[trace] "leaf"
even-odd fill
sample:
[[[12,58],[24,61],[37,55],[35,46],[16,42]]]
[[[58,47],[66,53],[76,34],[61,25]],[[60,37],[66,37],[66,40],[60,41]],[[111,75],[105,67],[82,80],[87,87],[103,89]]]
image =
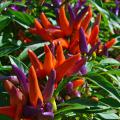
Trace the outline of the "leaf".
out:
[[[101,59],[100,64],[104,65],[107,64],[120,64],[120,62],[115,59],[111,58],[106,58],[102,60]]]
[[[11,20],[8,16],[0,16],[0,32],[2,30],[7,26],[8,26]]]
[[[109,98],[103,98],[99,100],[107,105],[112,106],[110,107],[120,108],[120,103],[115,99],[111,97],[107,97]]]
[[[119,102],[120,102],[120,96],[118,92],[114,86],[104,77],[103,76],[98,74],[99,73],[88,73],[86,76],[87,80],[88,79],[99,86],[99,87],[103,89],[110,94],[114,96],[115,99]]]
[[[20,48],[20,47],[16,45],[17,46],[13,45],[9,45],[7,44],[0,47],[0,57],[6,56]],[[7,49],[6,50],[6,48],[7,48]]]
[[[110,112],[106,113],[97,113],[97,115],[99,115],[102,119],[111,120],[119,120],[120,118],[117,114]]]
[[[0,115],[0,119],[3,120],[13,120],[7,116],[3,115]]]
[[[2,12],[2,10],[3,10],[7,7],[13,2],[11,1],[8,1],[0,3],[0,12]]]
[[[12,18],[16,20],[14,21],[18,21],[18,23],[24,24],[28,26],[32,25],[34,21],[34,17],[26,13],[24,13],[17,11],[9,10],[8,13],[14,17]]]
[[[11,66],[0,66],[0,71],[10,71],[12,69]]]
[[[45,42],[43,43],[39,43],[27,46],[26,47],[21,53],[21,54],[17,57],[21,60],[25,59],[28,55],[27,51],[29,50],[27,49],[30,49],[34,51],[38,49],[39,48],[43,47],[45,45],[49,45],[49,42]]]
[[[18,68],[20,68],[26,75],[28,72],[28,67],[22,62],[16,58],[12,56],[9,56],[9,57],[11,64],[18,66]]]

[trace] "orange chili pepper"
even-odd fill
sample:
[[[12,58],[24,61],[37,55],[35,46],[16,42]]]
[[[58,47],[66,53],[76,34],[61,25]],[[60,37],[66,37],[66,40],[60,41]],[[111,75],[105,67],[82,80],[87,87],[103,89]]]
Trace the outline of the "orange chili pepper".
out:
[[[72,29],[71,28],[68,20],[65,13],[65,9],[64,6],[61,6],[59,9],[59,16],[60,26],[63,31],[66,35],[66,36],[71,35],[72,31]]]
[[[59,41],[61,45],[63,48],[68,48],[69,44],[67,40],[63,38],[57,38],[59,39],[54,39],[53,41],[56,46]]]
[[[0,114],[2,114],[14,119],[15,117],[16,112],[16,108],[13,106],[6,106],[4,107],[0,107]]]
[[[92,17],[92,9],[90,8],[87,15],[83,20],[81,24],[81,28],[82,27],[85,32],[86,30],[87,29],[89,24]]]
[[[77,54],[69,58],[62,64],[56,68],[56,82],[58,82],[66,75],[67,71],[73,67],[80,57],[80,54]]]
[[[114,39],[110,39],[112,40],[106,42],[105,46],[109,49],[110,48],[116,43],[116,39],[112,38]]]
[[[99,32],[99,26],[97,24],[92,30],[88,43],[90,43],[92,47],[93,46],[96,44],[96,41],[95,41],[98,36]]]
[[[55,66],[58,66],[62,64],[65,60],[65,56],[64,55],[63,49],[60,43],[58,43],[56,51],[56,55],[57,65]]]
[[[35,19],[34,23],[35,21],[35,27],[37,30],[37,34],[38,34],[45,40],[51,41],[53,39],[51,35],[46,32],[48,31],[45,30],[37,19]]]
[[[40,19],[42,23],[42,25],[46,28],[54,27],[52,25],[44,13],[42,12],[40,15]]]
[[[28,54],[31,62],[34,67],[37,74],[38,78],[42,78],[41,79],[45,77],[45,74],[43,69],[43,65],[41,61],[40,61],[36,55],[32,50],[28,50]]]
[[[36,19],[34,21],[35,27],[36,29],[41,30],[43,28],[39,21]]]
[[[84,80],[82,79],[78,79],[72,82],[73,84],[74,89],[75,88],[80,87],[84,84]]]
[[[40,89],[39,86],[36,73],[34,68],[32,65],[29,70],[29,95],[31,104],[32,104],[36,107],[38,100],[39,98],[41,101],[43,105],[43,97]]]
[[[55,58],[53,58],[53,56],[48,46],[46,44],[44,47],[45,55],[45,57],[43,67],[45,71],[45,74],[48,75],[49,75],[51,71],[55,66]]]

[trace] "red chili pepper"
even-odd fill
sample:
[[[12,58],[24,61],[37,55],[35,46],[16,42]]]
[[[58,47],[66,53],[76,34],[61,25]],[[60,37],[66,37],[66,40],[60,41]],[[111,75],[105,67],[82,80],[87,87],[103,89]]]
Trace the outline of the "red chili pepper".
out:
[[[69,69],[71,69],[73,67],[80,57],[80,54],[77,54],[69,58],[62,64],[56,68],[56,82],[58,82],[65,76]]]
[[[112,47],[116,42],[116,39],[112,38],[114,39],[110,39],[112,40],[106,42],[105,45],[107,48],[107,49]]]
[[[97,41],[96,42],[99,32],[99,26],[97,24],[92,30],[91,35],[90,35],[88,43],[90,43],[91,46],[94,46],[95,45]]]
[[[75,88],[80,87],[84,84],[84,80],[82,79],[78,79],[72,82],[73,84],[74,89]]]

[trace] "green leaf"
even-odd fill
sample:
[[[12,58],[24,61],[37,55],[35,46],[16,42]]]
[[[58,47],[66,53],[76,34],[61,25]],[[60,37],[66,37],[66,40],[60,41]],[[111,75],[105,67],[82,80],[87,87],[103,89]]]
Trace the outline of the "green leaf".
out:
[[[11,1],[8,1],[0,3],[0,12],[2,12],[2,10],[3,10],[7,7],[13,2]]]
[[[11,45],[5,44],[7,45],[4,45],[0,47],[0,57],[6,56],[15,51],[19,49],[20,47],[19,46]]]
[[[0,32],[2,30],[7,26],[8,26],[11,20],[8,16],[0,16]]]
[[[111,97],[107,97],[109,98],[103,98],[99,100],[107,105],[112,106],[110,107],[120,108],[120,103],[115,99]]]
[[[120,64],[120,62],[115,59],[111,58],[106,58],[102,60],[101,59],[100,64],[104,65],[107,64]]]
[[[11,66],[0,66],[0,71],[10,71],[12,69]]]
[[[86,76],[87,80],[88,79],[99,86],[99,87],[103,89],[110,94],[114,96],[115,99],[119,102],[120,102],[120,96],[118,92],[114,86],[104,77],[103,76],[98,74],[99,73],[88,73]]]
[[[45,42],[43,43],[39,43],[27,46],[26,47],[21,53],[21,54],[17,57],[21,60],[25,59],[28,55],[27,51],[29,50],[27,49],[30,49],[34,51],[38,49],[39,48],[43,47],[45,45],[49,45],[49,42]]]
[[[117,114],[110,112],[106,113],[97,113],[97,115],[99,115],[102,119],[111,120],[119,120],[120,118]]]
[[[3,115],[0,115],[0,120],[13,120],[7,116]]]
[[[14,17],[12,18],[16,20],[14,21],[18,21],[18,23],[24,24],[28,26],[32,25],[34,21],[34,17],[26,13],[24,13],[17,11],[10,10],[7,12],[10,12],[8,13]]]
[[[16,58],[12,56],[9,56],[9,57],[11,64],[18,66],[26,75],[28,72],[28,67],[22,62]]]

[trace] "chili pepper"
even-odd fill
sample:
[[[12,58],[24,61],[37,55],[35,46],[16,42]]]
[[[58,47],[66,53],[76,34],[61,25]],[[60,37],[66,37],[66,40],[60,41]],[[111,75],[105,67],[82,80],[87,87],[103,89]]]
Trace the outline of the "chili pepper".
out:
[[[58,41],[57,49],[56,50],[56,54],[57,66],[61,65],[65,60],[65,55],[64,57],[63,49],[60,43]]]
[[[63,48],[68,48],[69,44],[67,40],[63,38],[57,38],[59,39],[54,39],[53,41],[56,46],[58,43],[59,41],[61,45]]]
[[[84,80],[82,79],[78,79],[72,82],[73,84],[74,89],[75,88],[80,87],[84,84]]]
[[[41,62],[33,51],[29,49],[28,52],[29,57],[31,62],[35,69],[36,73],[39,79],[40,77],[41,79],[45,77],[45,72],[44,74],[43,66],[42,62]]]
[[[74,25],[73,26],[75,30],[79,30],[79,29],[81,25],[81,23],[84,17],[88,11],[89,10],[89,6],[85,7],[76,17],[75,22],[74,20]]]
[[[9,117],[14,119],[15,117],[16,108],[13,106],[6,106],[4,107],[0,107],[0,114],[2,114],[8,116],[9,116]]]
[[[37,33],[45,40],[47,40],[51,41],[53,39],[51,35],[46,32],[48,31],[45,30],[37,19],[36,18],[34,22],[35,24],[35,28],[37,29]]]
[[[28,94],[28,87],[27,83],[28,81],[25,75],[22,70],[17,67],[16,65],[12,65],[12,68],[15,74],[16,74],[19,81],[23,90],[25,94]]]
[[[68,71],[69,70],[73,67],[80,57],[80,54],[77,54],[69,58],[62,64],[56,68],[56,82],[58,82],[65,76]]]
[[[101,14],[98,14],[96,18],[94,23],[93,28],[97,25],[99,26],[100,24],[101,18]]]
[[[107,49],[111,47],[116,43],[116,38],[115,40],[114,38],[110,40],[105,43],[105,45]]]
[[[70,24],[73,25],[73,21],[74,22],[76,17],[71,5],[69,3],[68,5],[68,9],[70,17]]]
[[[79,42],[80,52],[83,54],[88,53],[87,41],[86,40],[85,34],[82,28],[80,28],[79,33]]]
[[[65,9],[64,6],[61,6],[59,9],[59,16],[60,26],[63,31],[64,32],[66,36],[71,35],[72,31],[72,29],[71,28],[68,20],[65,13]],[[61,20],[61,18],[62,18],[62,19]]]
[[[49,75],[51,70],[55,67],[55,60],[54,62],[55,58],[52,57],[54,57],[51,52],[48,46],[46,44],[44,47],[45,55],[45,57],[43,67],[45,71],[45,74],[48,75]]]
[[[78,72],[85,63],[86,61],[86,59],[84,58],[80,59],[79,59],[72,68],[67,71],[66,76],[68,77]]]
[[[99,41],[97,44],[92,47],[88,53],[88,56],[91,56],[95,50],[96,51],[99,47],[101,42]]]
[[[52,25],[44,13],[42,12],[40,15],[40,19],[42,24],[44,27],[44,28],[48,28],[53,27]]]
[[[81,29],[82,27],[85,32],[86,30],[87,29],[92,17],[92,11],[91,6],[88,11],[88,14],[87,15],[83,20],[81,24]]]
[[[92,30],[92,31],[89,38],[88,42],[88,44],[89,42],[92,47],[96,44],[97,40],[96,42],[99,32],[99,26],[97,24]]]
[[[29,70],[29,95],[31,104],[35,106],[36,107],[38,100],[39,98],[41,101],[43,105],[43,97],[40,89],[39,86],[36,73],[34,68],[32,65]]]
[[[52,72],[50,73],[49,78],[45,87],[44,92],[43,90],[43,95],[44,101],[49,101],[51,98],[53,94],[54,90],[54,84],[56,77],[56,71],[54,69],[50,71]]]

